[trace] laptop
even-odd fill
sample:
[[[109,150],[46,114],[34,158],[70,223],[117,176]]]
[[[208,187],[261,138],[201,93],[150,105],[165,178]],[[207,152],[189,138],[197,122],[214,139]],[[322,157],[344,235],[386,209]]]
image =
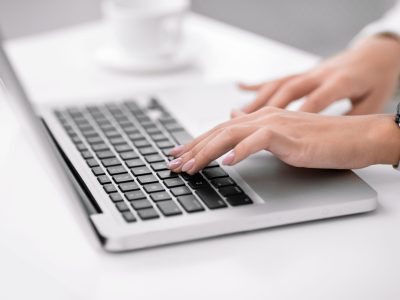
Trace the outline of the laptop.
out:
[[[224,235],[295,223],[373,211],[377,205],[377,193],[353,172],[349,170],[320,170],[290,167],[265,151],[254,155],[234,167],[221,166],[218,161],[214,161],[200,172],[194,175],[171,173],[166,166],[170,149],[191,139],[192,135],[208,129],[208,125],[224,119],[226,114],[221,108],[221,99],[231,100],[241,96],[232,86],[222,84],[178,89],[154,94],[150,97],[143,95],[110,101],[74,105],[44,106],[34,106],[25,92],[0,42],[0,76],[7,90],[8,98],[19,118],[29,129],[37,144],[47,151],[50,160],[56,155],[64,173],[78,192],[88,218],[103,248],[110,252],[119,252]],[[207,113],[201,114],[205,106],[209,107]]]

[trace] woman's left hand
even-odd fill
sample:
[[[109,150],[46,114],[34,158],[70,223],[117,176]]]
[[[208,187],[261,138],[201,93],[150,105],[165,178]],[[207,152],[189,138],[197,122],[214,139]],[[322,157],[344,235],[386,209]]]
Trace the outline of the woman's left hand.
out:
[[[394,121],[394,115],[337,116],[326,116],[315,114],[299,112],[293,112],[271,107],[265,107],[253,113],[241,116],[221,124],[198,137],[188,144],[179,146],[170,151],[176,158],[169,163],[169,168],[175,172],[186,172],[190,174],[194,174],[206,166],[212,161],[230,151],[223,160],[223,165],[235,165],[250,155],[263,150],[269,151],[286,163],[298,167],[345,169],[360,168],[375,164],[398,164],[400,155],[400,130]]]

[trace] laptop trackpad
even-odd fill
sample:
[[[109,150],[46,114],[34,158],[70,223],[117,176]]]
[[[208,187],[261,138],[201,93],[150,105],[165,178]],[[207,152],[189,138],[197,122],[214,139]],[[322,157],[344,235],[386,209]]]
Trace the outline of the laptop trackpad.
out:
[[[300,168],[292,167],[282,162],[268,152],[265,151],[251,156],[234,167],[235,170],[260,197],[267,202],[270,200],[279,200],[280,207],[284,206],[293,207],[294,202],[310,205],[318,202],[331,200],[338,203],[347,199],[362,198],[370,195],[371,191],[363,181],[351,171],[347,170],[329,170]]]

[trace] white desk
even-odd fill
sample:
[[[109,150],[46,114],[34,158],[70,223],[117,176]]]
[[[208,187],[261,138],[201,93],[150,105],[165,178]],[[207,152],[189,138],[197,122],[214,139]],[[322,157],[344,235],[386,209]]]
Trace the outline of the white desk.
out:
[[[13,134],[2,147],[7,156],[1,160],[0,219],[0,299],[119,299],[343,299],[400,299],[400,174],[385,166],[370,167],[357,172],[378,191],[380,206],[376,213],[285,227],[116,255],[107,254],[96,246],[91,235],[82,224],[77,203],[66,195],[60,194],[48,176],[46,163],[38,160],[31,151],[22,133],[14,126]],[[196,82],[232,79],[255,80],[303,70],[313,65],[317,58],[300,51],[253,35],[223,24],[193,15],[187,21],[187,33],[200,41],[202,59],[201,66],[172,74],[139,76],[109,72],[98,67],[92,60],[93,49],[103,41],[104,27],[100,24],[91,24],[9,42],[7,48],[31,96],[37,101],[51,101],[112,96],[152,88]]]

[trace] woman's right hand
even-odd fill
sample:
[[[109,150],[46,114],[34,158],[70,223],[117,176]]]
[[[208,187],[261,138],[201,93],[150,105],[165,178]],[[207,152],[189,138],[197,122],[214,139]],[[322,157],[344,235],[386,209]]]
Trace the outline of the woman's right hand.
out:
[[[367,39],[350,49],[320,64],[315,68],[307,72],[282,78],[257,85],[240,85],[241,89],[258,92],[256,99],[241,109],[232,111],[232,117],[256,111],[265,106],[284,108],[293,101],[306,96],[306,100],[299,110],[305,112],[319,112],[334,102],[348,97],[352,103],[352,108],[349,112],[350,115],[375,113],[381,111],[386,101],[391,98],[397,86],[400,72],[400,43],[392,38],[383,36],[376,36]]]

